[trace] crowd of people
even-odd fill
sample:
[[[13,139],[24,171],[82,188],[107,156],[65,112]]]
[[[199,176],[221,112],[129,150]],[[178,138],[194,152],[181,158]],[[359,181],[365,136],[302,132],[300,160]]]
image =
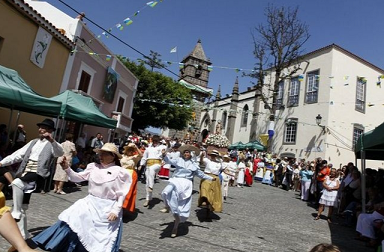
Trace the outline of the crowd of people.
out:
[[[49,189],[44,183],[50,176],[50,167],[55,167],[53,178],[53,192],[62,195],[66,195],[64,184],[69,181],[78,185],[88,182],[88,196],[77,201],[59,215],[59,221],[33,238],[34,242],[44,249],[55,250],[59,245],[63,251],[70,248],[74,251],[118,251],[122,232],[122,222],[123,214],[134,214],[136,209],[137,182],[145,183],[146,197],[143,207],[147,207],[153,204],[153,192],[158,189],[155,182],[163,169],[171,170],[171,175],[165,173],[169,183],[161,192],[164,205],[161,213],[172,213],[174,221],[171,237],[177,237],[179,224],[186,221],[190,214],[192,198],[193,180],[195,176],[201,178],[198,200],[198,206],[206,209],[206,218],[210,218],[211,212],[223,212],[223,203],[230,193],[230,187],[251,187],[255,181],[299,193],[301,200],[312,204],[319,209],[314,220],[321,220],[324,209],[328,207],[327,222],[332,223],[333,216],[337,214],[345,220],[345,225],[351,226],[356,222],[357,239],[367,241],[367,246],[377,246],[383,237],[384,201],[384,170],[367,170],[367,187],[369,199],[366,213],[361,213],[361,187],[359,170],[351,162],[338,170],[320,158],[309,160],[282,157],[255,150],[232,150],[224,152],[212,146],[200,145],[195,142],[164,138],[154,135],[141,136],[133,134],[112,143],[104,143],[102,135],[98,134],[87,141],[85,133],[81,133],[75,142],[72,134],[67,134],[64,142],[60,144],[51,136],[56,127],[52,120],[47,119],[37,124],[40,137],[27,143],[25,130],[21,129],[19,133],[25,135],[15,137],[25,142],[9,155],[4,155],[0,163],[0,189],[9,184],[12,188],[13,204],[12,211],[5,207],[4,193],[0,193],[0,221],[11,223],[15,236],[10,237],[0,228],[0,233],[14,246],[8,251],[33,251],[22,241],[29,238],[26,215],[32,192],[40,189],[43,193]],[[16,172],[12,172],[12,164],[18,164]],[[88,231],[98,228],[96,233]]]

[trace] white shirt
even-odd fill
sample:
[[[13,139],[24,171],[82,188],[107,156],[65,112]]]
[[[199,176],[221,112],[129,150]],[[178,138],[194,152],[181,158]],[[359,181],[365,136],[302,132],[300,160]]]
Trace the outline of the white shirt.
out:
[[[55,157],[59,157],[63,155],[64,153],[63,149],[61,145],[55,141],[51,143],[46,139],[44,138],[43,140],[39,139],[32,148],[29,160],[36,161],[38,161],[39,156],[46,144],[52,144],[52,153]],[[26,152],[30,145],[31,145],[32,141],[31,141],[18,150],[4,158],[1,162],[2,166],[8,166],[22,161]]]
[[[82,148],[85,148],[86,146],[86,138],[80,137],[79,137],[76,142],[76,144]]]
[[[167,146],[163,145],[159,145],[155,146],[151,146],[147,148],[144,152],[143,156],[140,162],[140,165],[145,165],[148,158],[149,159],[156,159],[161,160],[162,158],[162,150],[166,150],[167,148]]]
[[[210,174],[219,175],[222,168],[222,167],[221,163],[216,162],[209,160],[211,159],[205,158],[204,157],[203,161],[205,164],[205,168],[204,172],[208,174]]]

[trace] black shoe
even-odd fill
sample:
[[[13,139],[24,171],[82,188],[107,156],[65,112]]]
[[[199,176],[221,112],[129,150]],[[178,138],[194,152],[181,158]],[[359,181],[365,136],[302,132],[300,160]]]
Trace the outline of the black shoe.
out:
[[[224,200],[226,200],[226,196],[224,196]]]

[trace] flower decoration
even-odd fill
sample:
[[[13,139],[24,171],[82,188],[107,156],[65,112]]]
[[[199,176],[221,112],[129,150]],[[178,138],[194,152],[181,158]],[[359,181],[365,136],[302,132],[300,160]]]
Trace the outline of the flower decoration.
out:
[[[220,148],[227,148],[230,144],[230,143],[226,136],[218,134],[212,134],[207,137],[205,142],[207,145],[211,145],[216,146]]]

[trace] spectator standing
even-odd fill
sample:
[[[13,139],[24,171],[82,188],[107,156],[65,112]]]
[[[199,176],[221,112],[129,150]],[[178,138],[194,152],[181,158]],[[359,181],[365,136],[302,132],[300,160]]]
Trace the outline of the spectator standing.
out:
[[[309,198],[310,188],[312,177],[314,173],[314,164],[312,163],[309,165],[305,165],[303,169],[299,173],[301,181],[301,200],[306,201],[308,201]]]
[[[328,223],[332,223],[331,218],[333,212],[333,208],[338,205],[337,204],[337,193],[340,185],[339,181],[337,177],[337,173],[336,169],[333,168],[330,173],[330,175],[325,178],[323,182],[323,192],[319,202],[319,207],[317,217],[314,219],[316,220],[320,219],[320,217],[323,211],[325,206],[328,206],[328,215],[327,219]]]
[[[53,192],[59,194],[64,195],[66,194],[63,190],[64,183],[68,181],[68,177],[61,165],[61,163],[65,157],[70,167],[72,166],[72,158],[77,155],[76,154],[76,150],[75,145],[73,142],[73,135],[71,134],[67,134],[66,137],[66,141],[61,144],[63,148],[64,152],[63,156],[58,158],[57,161],[56,170],[53,178],[54,182],[54,188]]]
[[[81,133],[77,140],[76,141],[76,147],[78,147],[82,152],[85,151],[86,145],[86,137],[85,133]]]

